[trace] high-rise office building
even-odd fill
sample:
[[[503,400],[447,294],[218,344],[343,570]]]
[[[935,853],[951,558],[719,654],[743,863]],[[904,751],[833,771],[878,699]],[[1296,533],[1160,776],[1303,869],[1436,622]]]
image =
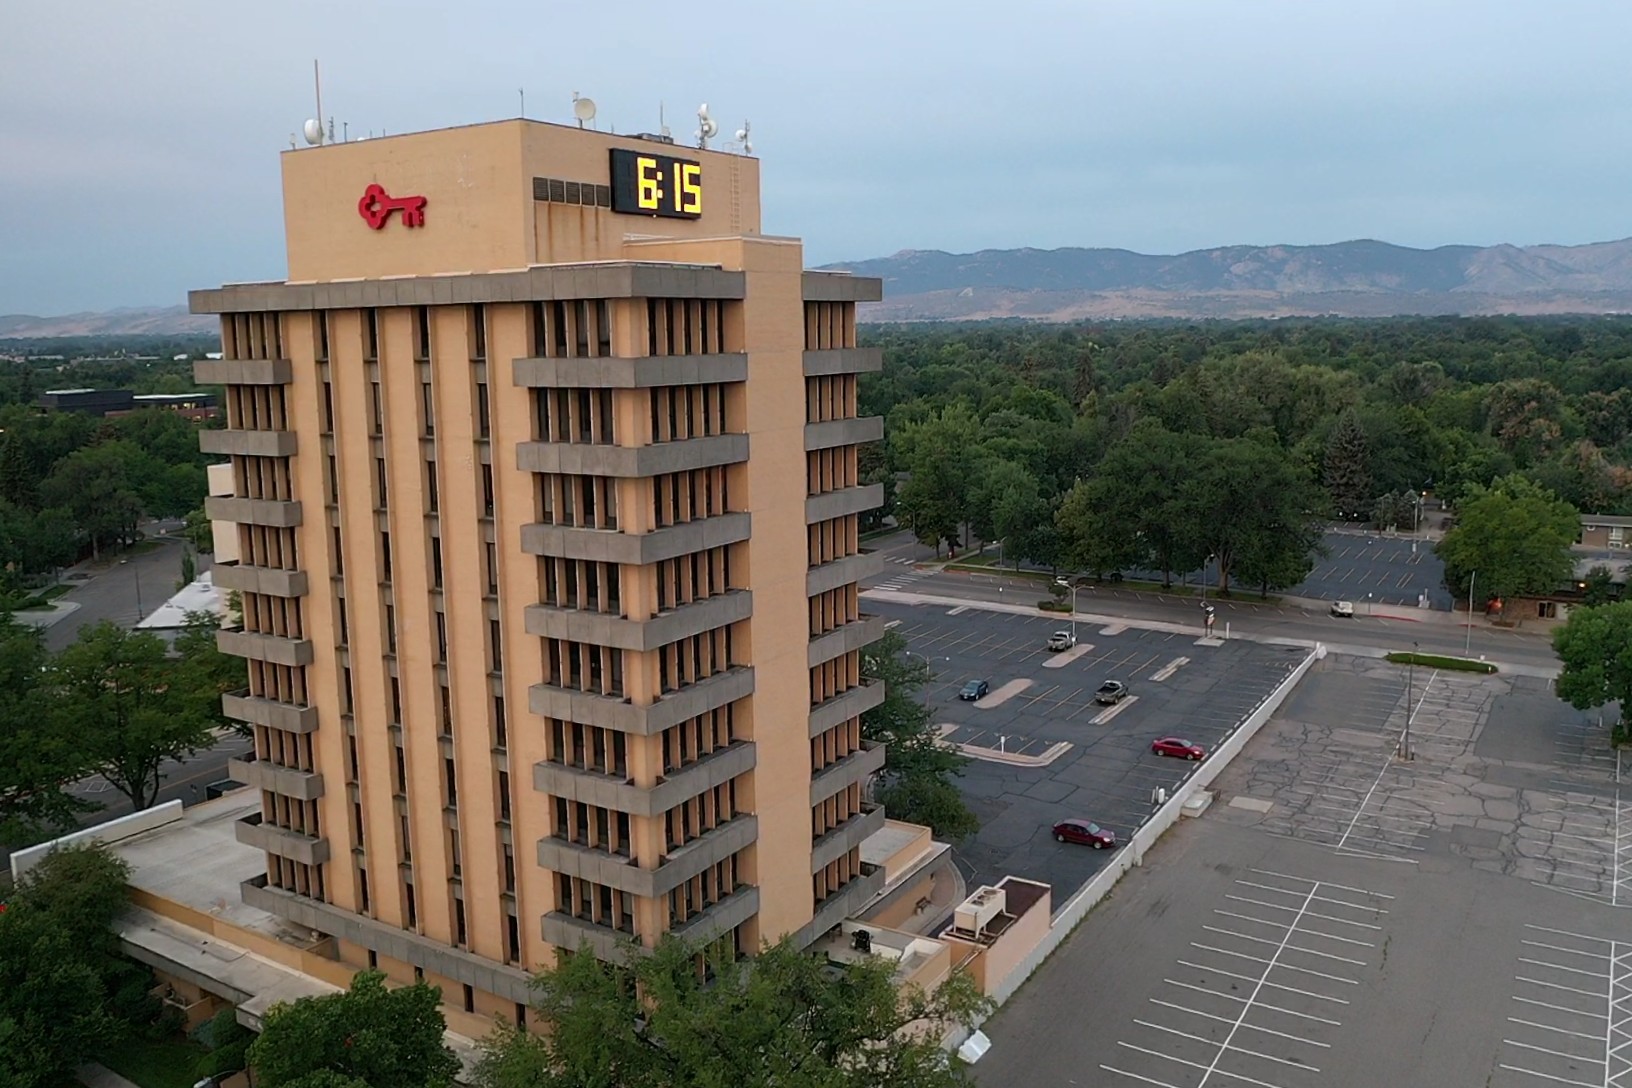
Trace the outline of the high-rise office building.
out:
[[[231,459],[234,494],[209,499],[209,517],[235,530],[238,560],[216,566],[215,584],[238,595],[242,619],[219,643],[247,661],[247,688],[225,698],[229,715],[252,724],[257,748],[233,773],[261,791],[261,812],[240,823],[237,838],[265,850],[266,872],[242,887],[245,901],[331,937],[342,961],[441,984],[445,1000],[483,1014],[520,1015],[529,971],[584,943],[604,957],[628,938],[649,945],[667,930],[744,952],[789,933],[811,941],[878,892],[884,874],[861,860],[860,843],[884,822],[863,791],[885,752],[861,740],[859,716],[883,697],[860,673],[860,651],[883,627],[860,611],[857,580],[879,568],[859,547],[858,518],[882,497],[858,478],[858,446],[881,438],[881,420],[857,417],[857,375],[880,367],[879,351],[856,348],[855,304],[881,297],[879,280],[803,270],[800,242],[761,233],[758,161],[749,157],[535,122],[511,121],[293,150],[282,155],[288,279],[193,292],[193,311],[221,314],[222,358],[195,364],[198,381],[225,386],[226,429],[203,434],[203,449]]]

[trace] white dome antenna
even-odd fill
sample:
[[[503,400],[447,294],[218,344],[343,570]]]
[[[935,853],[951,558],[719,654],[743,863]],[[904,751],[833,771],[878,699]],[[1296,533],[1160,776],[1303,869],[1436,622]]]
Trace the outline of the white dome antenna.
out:
[[[573,91],[573,112],[580,129],[584,128],[586,123],[591,122],[595,119],[597,110],[595,102],[591,98],[579,96],[578,92]]]
[[[699,106],[697,113],[699,126],[696,135],[698,149],[707,149],[708,141],[717,135],[719,131],[718,123],[709,115],[706,101]]]
[[[304,122],[302,132],[305,142],[311,146],[319,146],[325,142],[325,131],[321,120],[311,117]]]
[[[750,137],[751,131],[751,123],[745,119],[741,128],[735,132],[735,142],[740,148],[742,154],[751,155],[753,150]]]

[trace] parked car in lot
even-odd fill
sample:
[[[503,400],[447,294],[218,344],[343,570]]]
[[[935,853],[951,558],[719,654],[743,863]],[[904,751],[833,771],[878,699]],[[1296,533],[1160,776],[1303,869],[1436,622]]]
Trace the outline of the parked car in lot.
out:
[[[1069,631],[1056,631],[1048,638],[1047,649],[1052,652],[1064,651],[1075,645],[1075,639]]]
[[[1096,849],[1114,848],[1117,844],[1116,833],[1091,821],[1080,819],[1066,819],[1055,824],[1052,829],[1055,840],[1062,843],[1069,842],[1089,845]]]
[[[1355,613],[1353,601],[1334,601],[1330,610],[1331,615],[1337,617],[1353,617]]]
[[[1107,680],[1099,686],[1095,694],[1095,702],[1102,705],[1114,705],[1127,696],[1129,692],[1128,685],[1124,682],[1113,680]]]
[[[1206,749],[1183,738],[1170,736],[1160,738],[1152,742],[1151,751],[1158,755],[1187,759],[1197,761],[1204,759],[1206,755]]]
[[[958,694],[958,699],[965,701],[974,701],[985,697],[989,692],[989,684],[985,679],[967,681]]]

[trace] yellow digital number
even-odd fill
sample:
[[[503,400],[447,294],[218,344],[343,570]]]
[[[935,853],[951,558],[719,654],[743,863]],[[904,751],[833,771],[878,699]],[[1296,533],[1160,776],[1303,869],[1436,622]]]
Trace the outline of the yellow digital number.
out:
[[[660,186],[661,174],[657,160],[649,157],[638,157],[636,161],[637,185],[637,199],[640,209],[659,210],[662,193]]]
[[[702,211],[701,167],[697,163],[682,164],[680,186],[679,211],[690,214],[700,215]]]

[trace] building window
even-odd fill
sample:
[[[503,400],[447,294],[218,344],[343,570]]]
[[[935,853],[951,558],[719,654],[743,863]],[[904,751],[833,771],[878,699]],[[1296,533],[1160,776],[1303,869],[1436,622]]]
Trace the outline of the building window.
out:
[[[487,355],[486,314],[484,305],[479,303],[471,305],[472,339],[471,358],[476,361],[485,360]]]
[[[391,723],[400,725],[402,720],[401,711],[400,681],[396,676],[389,677],[391,705]]]
[[[435,460],[427,460],[426,465],[426,482],[427,508],[429,512],[436,513],[439,508],[439,495]]]
[[[486,592],[489,596],[497,594],[497,564],[496,545],[492,542],[484,542],[485,560]]]
[[[510,821],[511,817],[510,785],[508,772],[500,770],[497,775],[499,799],[500,819],[505,822]]]
[[[515,858],[513,846],[508,843],[502,844],[503,856],[504,890],[513,893],[516,889],[516,879]]]
[[[486,439],[490,437],[490,409],[488,393],[489,389],[487,382],[477,382],[476,387],[476,400],[478,429],[477,438]]]
[[[1610,526],[1608,532],[1608,542],[1611,547],[1620,547],[1624,546],[1624,535],[1625,531],[1624,527],[1618,526]]]
[[[398,742],[394,747],[395,792],[400,795],[406,795],[406,780],[405,757],[404,748]]]
[[[362,911],[366,914],[371,910],[368,877],[365,869],[358,868],[359,884],[359,899]]]
[[[392,563],[389,531],[385,530],[379,530],[380,543],[382,576],[382,581],[389,582],[392,577]]]
[[[396,638],[394,616],[394,609],[392,605],[386,604],[384,610],[387,645],[387,653],[396,653]]]
[[[370,384],[371,410],[371,434],[377,436],[383,434],[383,412],[380,388],[380,383],[373,380]]]
[[[507,748],[507,727],[505,703],[504,697],[495,694],[492,698],[493,711],[495,747],[501,749]]]
[[[431,336],[430,332],[429,309],[425,306],[415,307],[415,328],[416,332],[415,343],[415,359],[422,361],[428,361],[430,357]]]
[[[411,882],[405,882],[405,893],[407,924],[410,929],[417,929],[417,913],[414,887]],[[416,980],[423,980],[423,969],[416,966],[415,971]]]
[[[430,541],[431,549],[432,581],[433,587],[439,589],[443,588],[443,566],[441,542],[439,536],[431,536]]]
[[[463,985],[463,1005],[465,1013],[471,1013],[475,1012],[474,1001],[474,988],[468,983]],[[459,928],[461,935],[464,929],[463,904],[456,900],[459,919]],[[464,940],[462,934],[458,943],[463,944]]]
[[[467,945],[467,926],[464,900],[456,896],[454,900],[455,926],[455,944],[462,946]],[[466,1012],[473,1011],[471,993],[471,987],[466,984]]]
[[[364,311],[365,360],[372,361],[378,359],[379,337],[379,325],[378,310],[370,308]]]
[[[484,516],[490,517],[494,516],[494,485],[492,468],[490,464],[482,463],[481,468],[482,491],[484,510]]]
[[[519,937],[519,923],[516,915],[510,913],[507,917],[507,942],[508,960],[512,962],[519,961],[521,957]],[[525,1005],[517,1003],[517,1026],[525,1026]]]
[[[495,672],[502,672],[502,647],[500,621],[496,619],[489,619],[489,637],[491,660],[491,670]]]
[[[447,663],[447,645],[446,618],[443,612],[434,612],[436,628],[438,662]]]
[[[1550,601],[1540,601],[1538,604],[1538,617],[1544,619],[1556,619],[1558,615],[1557,603]]]
[[[447,802],[448,807],[457,806],[457,780],[454,760],[450,757],[444,757],[445,773],[445,782]]]

